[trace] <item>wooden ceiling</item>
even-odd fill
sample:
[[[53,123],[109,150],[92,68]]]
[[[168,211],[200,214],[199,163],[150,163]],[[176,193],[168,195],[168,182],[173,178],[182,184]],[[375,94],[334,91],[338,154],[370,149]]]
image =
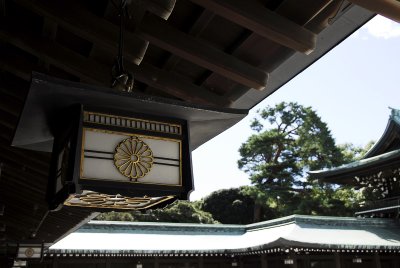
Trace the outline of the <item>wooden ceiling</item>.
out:
[[[238,99],[248,92],[261,91],[269,84],[269,74],[294,55],[313,55],[313,50],[318,48],[317,38],[320,32],[329,27],[338,15],[350,7],[346,1],[336,0],[253,0],[249,1],[233,0],[130,0],[128,6],[130,16],[126,24],[124,49],[125,67],[134,74],[136,90],[142,93],[181,100],[193,103],[222,107],[232,107]],[[47,213],[45,195],[50,155],[11,147],[10,143],[26,96],[32,71],[36,71],[64,79],[109,87],[111,83],[111,70],[117,54],[119,29],[117,11],[112,0],[0,0],[0,159],[1,165],[0,188],[0,228],[0,239],[2,244],[24,241],[52,242],[89,217],[90,213],[78,209],[64,208],[57,212]],[[245,108],[250,108],[259,101],[255,100]],[[339,36],[334,45],[346,36]],[[297,74],[304,67],[295,67]]]
[[[268,74],[284,60],[296,51],[308,54],[314,50],[316,45],[316,35],[328,25],[328,19],[333,18],[341,7],[342,1],[323,0],[302,2],[292,0],[254,1],[219,1],[195,0],[191,1],[153,0],[149,1],[135,0],[128,5],[131,18],[127,20],[124,50],[126,68],[134,74],[138,91],[198,103],[222,106],[230,106],[240,94],[252,88],[259,90],[264,89],[268,82]],[[65,79],[106,86],[111,86],[111,69],[117,54],[119,29],[117,11],[111,1],[87,1],[3,0],[5,2],[0,31],[0,38],[2,42],[1,69],[29,82],[31,71],[35,70]]]

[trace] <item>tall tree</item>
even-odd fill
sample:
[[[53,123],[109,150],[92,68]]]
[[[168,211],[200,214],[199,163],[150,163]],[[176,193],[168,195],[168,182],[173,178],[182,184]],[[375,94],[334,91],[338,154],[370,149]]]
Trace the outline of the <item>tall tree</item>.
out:
[[[241,145],[239,150],[241,157],[238,162],[239,168],[250,174],[250,180],[257,189],[267,193],[263,198],[269,207],[274,207],[280,216],[294,213],[313,183],[306,180],[306,171],[341,165],[344,161],[344,157],[340,149],[336,146],[328,127],[311,107],[305,107],[296,103],[288,103],[282,102],[273,107],[268,107],[258,112],[258,116],[252,121],[251,127],[256,133],[249,137],[247,141]]]
[[[273,107],[268,107],[258,112],[259,116],[253,120],[251,127],[256,133],[249,137],[247,141],[241,145],[239,150],[241,157],[238,162],[239,168],[248,173],[252,182],[260,188],[276,193],[281,192],[294,191],[298,188],[303,186],[306,171],[313,169],[320,169],[326,167],[330,167],[342,164],[343,160],[343,156],[340,150],[336,145],[327,126],[311,107],[305,107],[296,103],[288,103],[282,102]]]

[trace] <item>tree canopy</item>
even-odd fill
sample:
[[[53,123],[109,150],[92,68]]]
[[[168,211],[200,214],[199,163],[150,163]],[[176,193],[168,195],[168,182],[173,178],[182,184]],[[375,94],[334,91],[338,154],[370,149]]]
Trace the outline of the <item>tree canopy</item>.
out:
[[[345,198],[355,199],[358,195],[351,189],[339,189],[330,185],[323,185],[308,179],[307,171],[334,167],[342,164],[359,154],[355,147],[348,145],[342,148],[336,145],[328,127],[311,107],[305,107],[296,103],[288,103],[282,102],[273,107],[269,106],[262,110],[258,111],[258,116],[251,122],[251,127],[256,133],[252,135],[241,146],[239,150],[241,157],[238,162],[238,167],[249,174],[251,182],[254,186],[253,193],[259,191],[264,194],[258,194],[258,203],[274,209],[278,216],[282,216],[295,213],[314,214],[324,215],[342,211],[346,215],[351,214],[351,208]]]
[[[187,223],[204,223],[209,224],[218,223],[218,221],[214,220],[211,214],[202,210],[200,207],[202,203],[198,202],[180,201],[178,200],[162,209],[149,210],[143,213],[139,211],[123,212],[113,212],[103,213],[98,216],[95,220],[123,221],[155,222],[164,222]]]
[[[308,170],[319,169],[339,165],[343,163],[343,156],[340,149],[336,145],[327,126],[311,107],[305,107],[295,103],[288,103],[282,102],[273,107],[268,107],[258,112],[259,116],[252,121],[251,128],[257,133],[250,136],[246,142],[242,144],[239,150],[241,157],[238,162],[239,168],[250,174],[250,179],[253,184],[260,188],[276,194],[289,191],[296,191],[296,188],[302,187],[304,182],[300,179],[304,178]]]
[[[242,192],[241,188],[233,188],[229,189],[224,189],[216,191],[212,193],[203,199],[201,208],[205,211],[210,213],[214,219],[221,223],[228,224],[247,224],[253,222],[253,213],[255,204],[254,199]]]

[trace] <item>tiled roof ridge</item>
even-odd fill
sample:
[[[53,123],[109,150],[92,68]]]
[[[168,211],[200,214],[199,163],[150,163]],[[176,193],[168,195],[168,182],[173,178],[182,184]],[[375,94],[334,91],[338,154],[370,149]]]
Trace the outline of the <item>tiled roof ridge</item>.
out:
[[[97,230],[128,231],[138,231],[162,233],[165,232],[202,232],[223,233],[244,234],[245,232],[268,228],[272,228],[288,224],[305,225],[310,225],[354,227],[359,226],[366,226],[385,227],[389,226],[396,227],[400,227],[400,222],[393,219],[361,218],[349,217],[323,216],[295,215],[293,215],[266,221],[262,222],[245,225],[221,224],[207,224],[185,223],[144,222],[128,222],[106,221],[91,221],[79,230],[81,232],[88,232]]]

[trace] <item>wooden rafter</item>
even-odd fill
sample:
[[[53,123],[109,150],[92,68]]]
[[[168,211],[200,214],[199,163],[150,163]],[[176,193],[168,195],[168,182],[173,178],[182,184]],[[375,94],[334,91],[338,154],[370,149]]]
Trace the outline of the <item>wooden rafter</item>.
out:
[[[192,27],[189,31],[188,34],[193,36],[196,37],[200,35],[204,30],[215,15],[215,14],[210,11],[206,10],[204,10],[200,15]],[[171,54],[168,59],[164,64],[163,66],[163,70],[168,71],[172,71],[179,62],[180,62],[181,58],[173,54]],[[229,105],[230,101],[225,98],[218,97],[222,99],[221,105],[225,106]],[[158,92],[156,91],[158,90],[153,87],[148,87],[145,92]]]
[[[204,88],[196,85],[187,80],[182,78],[177,75],[155,67],[149,64],[143,63],[138,67],[128,63],[126,63],[126,67],[131,70],[135,74],[135,78],[144,83],[150,86],[161,90],[173,96],[195,103],[208,104],[226,106],[228,101],[223,97],[211,92]]]
[[[400,23],[400,1],[396,0],[349,0],[349,2],[351,2],[378,14],[379,14],[399,23]]]
[[[240,25],[262,36],[285,46],[306,54],[310,53],[315,49],[316,41],[316,35],[310,31],[295,23],[285,18],[266,8],[258,1],[226,0],[215,0],[211,1],[207,0],[191,0],[191,1],[212,11],[224,18]]]
[[[140,0],[141,3],[146,5],[148,11],[166,20],[168,19],[172,12],[174,8],[176,1],[177,0]]]
[[[14,74],[16,76],[24,80],[29,81],[31,78],[31,74],[32,70],[36,68],[36,64],[30,62],[26,60],[22,57],[18,55],[12,55],[12,56],[5,53],[0,53],[0,69]]]
[[[262,90],[267,84],[268,74],[262,70],[255,67],[232,56],[206,44],[189,35],[177,30],[158,17],[152,15],[148,15],[143,20],[140,26],[140,30],[139,35],[153,44],[162,48],[180,57],[219,74],[239,83],[255,89]]]
[[[215,14],[210,11],[206,10],[204,10],[198,18],[188,33],[190,35],[196,37],[200,35],[204,30],[212,19],[214,18]],[[163,69],[168,70],[172,70],[180,60],[180,58],[174,55],[171,55],[169,59],[166,62],[163,67]]]
[[[290,17],[292,21],[302,26],[304,26],[310,22],[314,19],[326,8],[333,2],[339,0],[317,0],[319,1],[311,0],[305,0],[301,1],[295,0],[284,0],[275,11],[278,14],[285,17]],[[303,10],[303,12],[299,14],[298,10],[307,5],[307,8]]]
[[[46,38],[37,38],[25,33],[21,33],[10,30],[0,29],[0,39],[8,42],[19,48],[28,52],[33,55],[37,56],[38,58],[70,73],[86,81],[99,85],[107,85],[111,80],[109,72],[107,68],[101,65],[93,63],[85,57],[76,53],[75,53],[51,40]]]
[[[55,40],[56,38],[58,27],[57,23],[56,23],[52,20],[46,17],[45,17],[43,21],[42,34],[43,37],[48,38],[52,40]],[[43,65],[46,70],[49,70],[50,67],[48,63],[42,62],[40,62],[40,65]]]
[[[105,65],[89,59],[63,47],[55,42],[46,38],[33,37],[27,34],[20,34],[14,31],[0,30],[0,38],[28,52],[42,60],[50,63],[59,68],[79,77],[84,81],[104,86],[108,86],[111,80],[110,73],[111,68]],[[126,62],[127,69],[133,72],[136,79],[155,88],[160,89],[174,96],[188,101],[206,104],[214,104],[223,105],[227,102],[226,99],[201,87],[195,85],[185,79],[155,67],[149,64],[143,63],[139,67],[129,62]],[[26,78],[28,71],[20,71],[22,77]],[[23,64],[22,58],[20,64]],[[15,66],[16,70],[19,67]]]
[[[84,10],[84,9],[73,2],[67,4],[59,2],[53,1],[33,0],[35,1],[25,0],[16,0],[17,3],[43,16],[51,19],[82,38],[87,40],[110,51],[113,51],[116,56],[118,45],[117,39],[118,41],[119,27],[106,20],[98,17]],[[139,65],[142,60],[147,49],[148,43],[129,32],[125,32],[124,38],[125,40],[125,50],[124,52],[125,58]]]
[[[339,0],[325,0],[321,1],[307,0],[300,1],[296,0],[284,0],[281,4],[275,11],[278,15],[285,17],[289,17],[293,18],[293,21],[302,26],[314,32],[314,28],[310,27],[314,22],[314,21],[319,19],[318,17],[328,9],[337,9],[337,4],[341,4]],[[249,48],[252,44],[260,39],[258,34],[253,33],[232,53],[235,54],[246,53]],[[249,90],[244,87],[239,85],[234,88],[227,93],[225,97],[233,101],[237,100],[239,98]],[[304,13],[298,14],[296,12],[302,5],[306,5],[308,7]],[[282,57],[277,53],[273,53],[273,54],[277,56],[273,57],[271,54],[270,56],[272,63],[278,59],[276,57]],[[277,51],[281,51],[285,48],[276,46]],[[211,75],[208,80],[212,80],[215,76]],[[204,82],[207,83],[208,79]]]

